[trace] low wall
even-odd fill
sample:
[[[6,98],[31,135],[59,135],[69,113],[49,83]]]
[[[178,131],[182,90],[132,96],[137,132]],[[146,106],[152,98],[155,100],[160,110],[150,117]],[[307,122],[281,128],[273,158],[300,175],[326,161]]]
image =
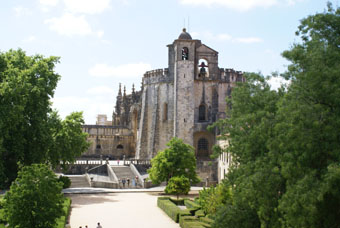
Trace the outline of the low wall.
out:
[[[107,164],[106,167],[107,165],[107,170],[109,178],[114,182],[118,182],[117,183],[119,182],[117,177],[113,170],[112,170],[111,166]]]
[[[119,186],[117,182],[113,182],[109,181],[111,182],[103,181],[92,181],[88,173],[86,173],[86,178],[89,182],[91,187],[100,188],[112,188],[116,189],[120,187]]]

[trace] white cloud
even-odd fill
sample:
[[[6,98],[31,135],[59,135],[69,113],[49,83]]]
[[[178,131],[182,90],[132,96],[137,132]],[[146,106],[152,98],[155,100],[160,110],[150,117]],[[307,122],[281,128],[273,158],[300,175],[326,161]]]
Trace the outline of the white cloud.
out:
[[[96,32],[98,38],[102,38],[104,34],[104,31],[100,30],[98,32],[97,30],[97,34]]]
[[[106,64],[97,64],[91,68],[89,70],[89,74],[96,77],[133,77],[142,76],[146,71],[151,70],[151,66],[150,64],[139,62],[141,63],[132,64],[128,64],[117,66],[110,66]]]
[[[263,41],[262,39],[255,37],[247,37],[245,38],[237,38],[233,39],[233,42],[242,43],[248,44],[255,43],[259,43]]]
[[[41,5],[48,6],[56,6],[58,4],[59,0],[39,0],[39,2]]]
[[[271,87],[271,89],[276,90],[282,86],[280,85],[289,85],[290,83],[290,81],[283,79],[285,78],[279,77],[270,77],[270,80],[269,78],[268,83]]]
[[[232,36],[228,34],[219,34],[215,37],[219,40],[224,41],[228,41],[232,39]]]
[[[114,90],[112,88],[105,86],[96,86],[98,87],[93,87],[87,90],[87,93],[93,95],[112,95],[114,94]]]
[[[87,21],[84,16],[76,16],[72,14],[68,13],[67,13],[62,16],[63,17],[57,18],[53,18],[45,20],[45,24],[48,24],[50,29],[57,32],[58,34],[63,35],[69,36],[78,35],[89,35],[93,33],[91,27]]]
[[[18,17],[23,16],[25,16],[32,15],[32,11],[29,9],[21,6],[17,6],[13,8],[14,11],[16,16]]]
[[[77,111],[83,111],[83,114],[86,124],[93,124],[96,122],[96,118],[99,113],[106,114],[109,120],[112,114],[113,108],[113,96],[103,96],[100,100],[97,96],[95,97],[86,97],[68,96],[63,97],[56,97],[52,99],[54,109],[58,110],[60,117],[64,118],[72,112]]]
[[[205,6],[211,7],[214,6],[222,6],[227,8],[236,10],[241,11],[247,11],[257,7],[267,8],[276,5],[285,5],[292,6],[299,2],[306,1],[304,0],[179,0],[180,3],[184,5]]]
[[[38,39],[33,35],[32,35],[28,37],[23,40],[23,42],[28,43],[36,41]]]
[[[250,37],[236,38],[228,34],[224,33],[218,34],[214,34],[208,31],[205,31],[201,33],[197,32],[193,32],[191,33],[194,38],[198,37],[201,39],[211,40],[216,41],[230,41],[236,43],[246,43],[244,44],[259,43],[264,41],[260,38],[256,37]]]
[[[252,8],[261,7],[265,8],[278,4],[279,0],[179,0],[180,3],[186,5],[191,5],[216,6],[220,6],[241,11],[246,11],[252,9]],[[289,0],[292,1],[294,0]]]
[[[72,13],[76,13],[93,14],[100,13],[102,12],[110,7],[110,0],[64,0],[65,6],[66,6],[66,10]]]

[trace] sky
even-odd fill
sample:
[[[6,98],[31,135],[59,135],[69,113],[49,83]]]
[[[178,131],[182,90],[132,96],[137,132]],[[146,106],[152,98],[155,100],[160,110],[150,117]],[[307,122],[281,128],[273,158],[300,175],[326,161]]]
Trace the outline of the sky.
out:
[[[289,63],[280,54],[300,40],[294,35],[301,20],[309,15],[325,11],[327,0],[132,0],[0,0],[0,52],[21,48],[29,55],[41,54],[45,56],[61,56],[60,63],[56,65],[55,71],[61,75],[53,100],[53,106],[59,113],[62,118],[74,111],[83,111],[86,124],[95,124],[97,114],[106,114],[110,121],[120,83],[126,86],[127,93],[131,92],[132,83],[138,91],[141,85],[142,77],[145,71],[167,67],[168,59],[167,45],[175,41],[185,26],[194,39],[198,39],[210,47],[219,52],[219,67],[233,69],[246,72],[260,72],[265,75],[269,75],[273,72],[283,73]],[[334,6],[338,6],[339,0],[331,0]],[[273,86],[279,83],[274,81]]]

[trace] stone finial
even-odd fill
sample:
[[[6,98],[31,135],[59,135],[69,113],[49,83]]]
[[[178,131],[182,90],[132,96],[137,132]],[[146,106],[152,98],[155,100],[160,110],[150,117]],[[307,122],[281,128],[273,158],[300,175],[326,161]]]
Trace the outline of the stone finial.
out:
[[[135,93],[135,87],[133,82],[132,87],[132,93]]]
[[[119,83],[119,89],[118,96],[121,96],[122,95],[121,88],[121,83]]]
[[[126,88],[124,84],[124,93],[123,95],[125,98],[126,94]]]

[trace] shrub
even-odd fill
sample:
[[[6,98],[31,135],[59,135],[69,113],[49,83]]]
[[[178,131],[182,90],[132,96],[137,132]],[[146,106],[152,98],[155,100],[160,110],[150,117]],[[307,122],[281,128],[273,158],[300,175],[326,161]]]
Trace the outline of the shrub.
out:
[[[4,206],[6,219],[10,225],[10,227],[23,227],[46,228],[54,228],[56,224],[56,219],[63,215],[63,205],[64,199],[61,192],[62,188],[61,184],[56,177],[54,173],[50,170],[48,166],[43,164],[34,164],[30,166],[25,166],[19,171],[17,179],[12,184],[9,191],[5,194]]]
[[[67,222],[68,217],[70,213],[71,205],[71,200],[70,198],[66,198],[64,199],[63,208],[63,213],[64,215],[57,219],[57,223],[56,228],[64,228]]]
[[[176,204],[171,201],[169,197],[159,197],[157,201],[157,205],[173,220],[177,223],[178,223],[179,219],[179,215],[181,211],[181,209],[176,206]]]
[[[195,216],[198,217],[204,217],[205,215],[204,211],[202,210],[198,210],[195,212]]]
[[[224,204],[229,200],[231,200],[231,193],[230,189],[227,188],[220,184],[215,187],[205,188],[199,192],[199,197],[197,200],[197,202],[201,207],[205,214],[215,214],[218,207]]]
[[[197,219],[197,217],[193,216],[184,216],[186,217],[181,217],[180,222],[180,227],[185,228],[199,228],[212,227],[208,224],[203,223]]]
[[[215,221],[207,217],[200,217],[199,220],[204,223],[208,224],[212,225],[211,224]]]
[[[200,210],[201,206],[200,205],[193,201],[189,199],[185,199],[184,201],[184,205],[188,208],[199,208]]]
[[[174,176],[176,177],[173,177],[169,180],[167,185],[165,189],[165,193],[169,194],[176,195],[178,200],[179,195],[183,194],[187,195],[190,190],[190,183],[189,178],[188,178],[184,176],[177,177],[179,176]]]
[[[59,176],[59,177],[58,181],[62,183],[63,183],[63,189],[68,188],[71,186],[71,181],[69,177],[65,176]]]

